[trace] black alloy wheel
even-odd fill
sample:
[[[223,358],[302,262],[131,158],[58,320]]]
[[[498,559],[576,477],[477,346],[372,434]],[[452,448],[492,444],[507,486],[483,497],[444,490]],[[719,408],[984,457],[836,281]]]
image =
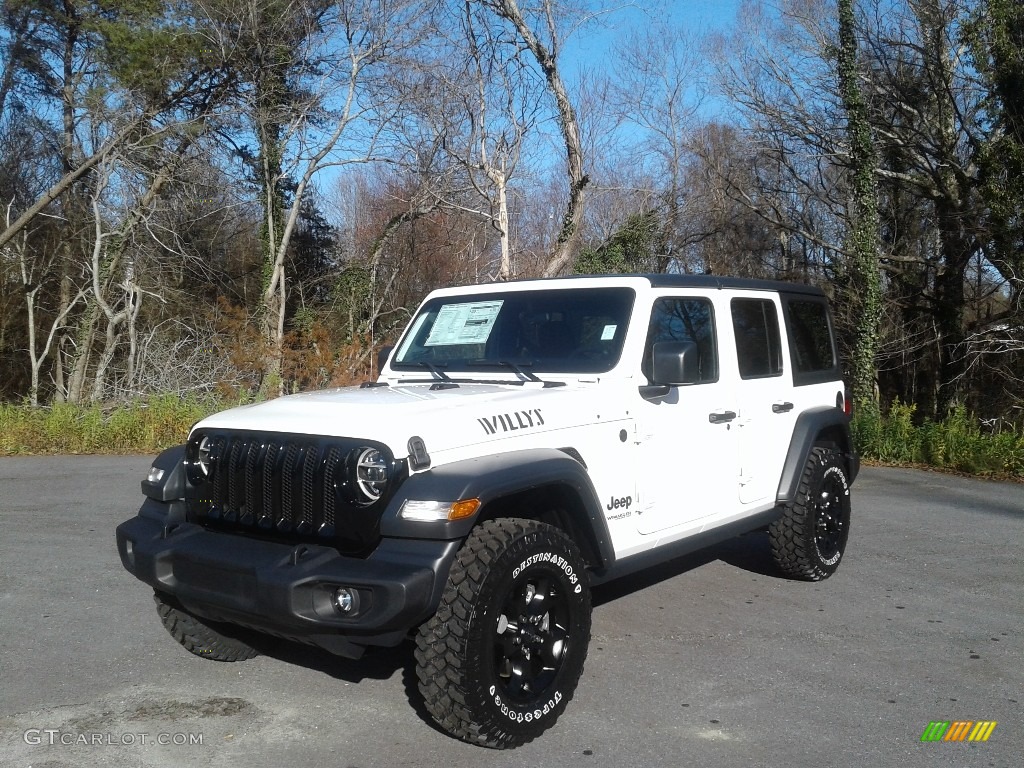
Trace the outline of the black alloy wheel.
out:
[[[522,574],[512,585],[495,627],[494,640],[494,671],[504,695],[516,703],[528,703],[548,689],[556,677],[572,639],[570,635],[571,627],[570,608],[566,596],[555,579],[547,575]]]

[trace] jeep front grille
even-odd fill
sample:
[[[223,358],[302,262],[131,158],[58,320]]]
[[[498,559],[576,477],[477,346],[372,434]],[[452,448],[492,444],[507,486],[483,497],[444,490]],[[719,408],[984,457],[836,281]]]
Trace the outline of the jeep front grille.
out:
[[[310,541],[334,545],[346,553],[362,553],[372,549],[378,540],[380,517],[394,489],[404,477],[405,462],[395,461],[384,445],[344,438],[327,438],[222,430],[196,432],[190,437],[185,458],[190,486],[188,496],[190,520],[214,528],[240,531],[284,541]],[[389,481],[378,499],[368,498],[356,481],[356,464],[360,455],[371,448],[385,456]]]

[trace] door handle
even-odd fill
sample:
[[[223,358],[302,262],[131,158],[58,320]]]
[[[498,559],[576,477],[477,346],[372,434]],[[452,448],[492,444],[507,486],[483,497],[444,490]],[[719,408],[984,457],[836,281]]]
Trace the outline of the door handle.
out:
[[[772,408],[773,413],[779,414],[789,412],[794,408],[794,404],[790,402],[783,402],[781,403],[773,403]]]
[[[714,424],[721,423],[725,423],[734,420],[737,416],[736,412],[732,411],[717,411],[709,414],[709,422]]]

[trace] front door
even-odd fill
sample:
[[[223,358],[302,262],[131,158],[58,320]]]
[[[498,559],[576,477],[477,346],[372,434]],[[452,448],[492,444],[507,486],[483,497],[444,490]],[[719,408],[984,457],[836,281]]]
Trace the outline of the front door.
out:
[[[642,534],[653,534],[674,529],[701,527],[709,516],[729,514],[737,509],[737,441],[734,423],[737,409],[731,398],[732,387],[720,378],[715,309],[712,300],[699,296],[671,296],[657,299],[653,306],[643,362],[643,374],[651,383],[653,343],[660,341],[693,341],[700,352],[701,369],[698,382],[671,388],[666,396],[640,398],[637,421],[638,463],[637,480],[638,500],[637,529]]]

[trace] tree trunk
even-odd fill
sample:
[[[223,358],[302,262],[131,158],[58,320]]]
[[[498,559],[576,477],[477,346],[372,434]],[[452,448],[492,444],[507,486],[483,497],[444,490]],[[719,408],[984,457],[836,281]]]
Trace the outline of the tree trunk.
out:
[[[80,322],[70,376],[68,381],[67,402],[78,404],[83,402],[87,373],[91,360],[91,352],[95,337],[97,318],[98,313],[95,304],[88,304],[85,314]]]
[[[585,188],[590,181],[584,171],[584,155],[580,133],[574,109],[559,71],[555,53],[547,48],[532,31],[522,14],[516,0],[495,0],[493,7],[498,14],[513,24],[520,36],[535,58],[543,73],[549,89],[555,100],[559,116],[559,124],[566,151],[566,166],[568,186],[568,200],[555,246],[542,272],[545,277],[557,276],[571,269],[578,253],[585,210]],[[553,28],[552,11],[549,0],[545,0],[543,7]]]
[[[847,249],[849,261],[849,297],[855,309],[855,339],[852,357],[853,398],[856,409],[867,409],[878,407],[875,400],[876,364],[882,303],[881,277],[878,258],[880,222],[878,208],[877,170],[878,159],[872,136],[867,107],[860,85],[853,0],[838,0],[839,44],[838,72],[842,99],[848,122],[847,133],[850,149],[849,173],[852,199],[849,206]]]
[[[943,255],[943,264],[935,279],[935,314],[939,345],[939,368],[936,416],[942,419],[962,398],[964,383],[965,365],[964,342],[965,338],[964,315],[966,302],[965,283],[966,270],[971,256],[971,249],[961,236],[958,223],[960,216],[953,216],[946,205],[937,206]]]

